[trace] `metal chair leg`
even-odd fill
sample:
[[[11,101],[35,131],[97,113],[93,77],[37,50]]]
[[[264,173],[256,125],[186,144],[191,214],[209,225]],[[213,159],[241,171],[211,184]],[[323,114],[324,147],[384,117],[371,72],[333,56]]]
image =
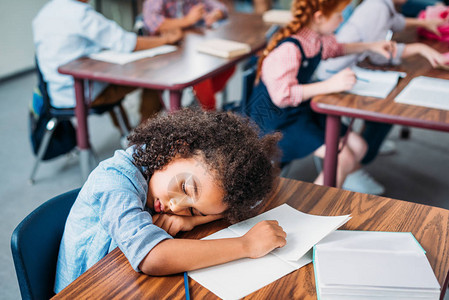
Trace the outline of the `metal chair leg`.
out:
[[[45,133],[37,154],[35,162],[30,176],[29,181],[30,184],[34,184],[34,178],[37,171],[38,166],[45,154],[47,150],[50,141],[55,129],[57,124],[58,124],[58,120],[57,118],[53,118],[47,123],[46,127],[46,131]]]
[[[124,118],[123,113],[125,113],[123,108],[121,104],[120,105],[114,106],[113,111],[115,115],[120,128],[121,132],[123,136],[127,136],[129,134],[130,130],[130,129]]]

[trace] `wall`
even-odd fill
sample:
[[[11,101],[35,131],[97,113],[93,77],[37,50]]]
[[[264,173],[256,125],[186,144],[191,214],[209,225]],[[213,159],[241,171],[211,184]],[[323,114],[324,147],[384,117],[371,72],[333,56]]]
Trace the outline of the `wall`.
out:
[[[48,0],[0,0],[0,79],[34,68],[34,51],[31,22],[41,8]],[[108,18],[116,20],[121,25],[128,30],[132,29],[133,24],[132,15],[132,6],[130,0],[97,0],[101,2],[101,6],[104,13]],[[91,3],[95,8],[95,0]]]

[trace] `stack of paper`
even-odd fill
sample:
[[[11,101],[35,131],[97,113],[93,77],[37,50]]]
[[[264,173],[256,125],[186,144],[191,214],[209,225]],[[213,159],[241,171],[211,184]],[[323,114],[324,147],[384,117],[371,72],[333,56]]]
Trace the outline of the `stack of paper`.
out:
[[[89,58],[93,59],[122,65],[127,63],[145,58],[151,57],[176,51],[178,47],[171,45],[165,45],[145,50],[128,53],[121,53],[107,50],[89,55]]]
[[[277,24],[281,25],[285,25],[289,23],[292,19],[292,13],[288,10],[280,10],[272,9],[274,10],[270,10],[266,11],[263,15],[263,18],[264,22]]]
[[[412,79],[410,82],[404,89],[395,99],[396,102],[439,109],[449,110],[449,80],[420,76]]]
[[[239,299],[296,270],[312,261],[311,248],[319,241],[345,223],[350,219],[350,215],[333,217],[309,215],[298,211],[285,204],[262,214],[231,226],[205,238],[206,239],[232,238],[242,236],[257,223],[264,220],[277,220],[287,234],[287,244],[282,248],[277,249],[262,258],[254,259],[243,259],[216,266],[188,272],[189,276],[222,299]]]
[[[439,299],[440,293],[440,286],[426,257],[425,252],[411,233],[387,232],[343,231],[336,231],[318,243],[314,248],[314,266],[318,299],[325,300],[354,299],[410,299]]]
[[[212,55],[221,57],[226,58],[230,58],[248,53],[251,51],[251,47],[247,44],[223,39],[211,39],[202,43],[197,46],[197,51]]]
[[[356,66],[351,69],[356,73],[357,81],[353,88],[348,92],[353,94],[382,98],[386,98],[389,94],[394,88],[397,84],[400,77],[404,77],[407,75],[402,72],[389,71],[373,70],[361,68]]]

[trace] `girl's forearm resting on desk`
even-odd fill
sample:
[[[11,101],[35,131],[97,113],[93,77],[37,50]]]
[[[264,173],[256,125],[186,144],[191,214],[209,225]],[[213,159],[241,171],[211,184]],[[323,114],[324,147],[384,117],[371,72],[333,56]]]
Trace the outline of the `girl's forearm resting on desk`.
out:
[[[198,269],[228,262],[242,258],[257,258],[265,255],[274,249],[286,245],[285,233],[276,221],[264,221],[257,224],[242,237],[212,240],[175,239],[165,240],[161,242],[152,249],[142,261],[139,266],[140,270],[146,274],[160,276]]]
[[[137,37],[136,45],[134,51],[136,51],[148,49],[164,45],[168,43],[167,37],[163,36],[156,36],[154,37]]]

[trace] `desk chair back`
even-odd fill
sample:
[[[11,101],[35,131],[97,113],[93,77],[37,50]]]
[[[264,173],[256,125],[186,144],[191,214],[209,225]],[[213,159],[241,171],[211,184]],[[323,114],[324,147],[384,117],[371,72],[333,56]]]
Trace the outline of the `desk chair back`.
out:
[[[80,189],[76,189],[53,198],[44,203],[32,212],[17,226],[12,235],[11,240],[11,248],[22,299],[48,299],[55,295],[53,291],[59,247],[67,217]]]
[[[71,121],[75,114],[75,108],[59,108],[52,106],[50,97],[48,93],[47,84],[39,67],[39,64],[36,58],[36,67],[38,78],[38,87],[42,97],[42,107],[37,108],[39,116],[34,125],[30,125],[33,150],[36,155],[36,159],[30,176],[29,181],[32,185],[39,165],[41,161],[53,158],[71,151],[76,145],[76,133]],[[115,117],[120,128],[121,134],[124,136],[129,135],[130,127],[127,121],[127,117],[120,100],[113,104],[108,104],[89,108],[89,114],[100,114],[108,112]],[[34,117],[30,117],[30,122]]]

